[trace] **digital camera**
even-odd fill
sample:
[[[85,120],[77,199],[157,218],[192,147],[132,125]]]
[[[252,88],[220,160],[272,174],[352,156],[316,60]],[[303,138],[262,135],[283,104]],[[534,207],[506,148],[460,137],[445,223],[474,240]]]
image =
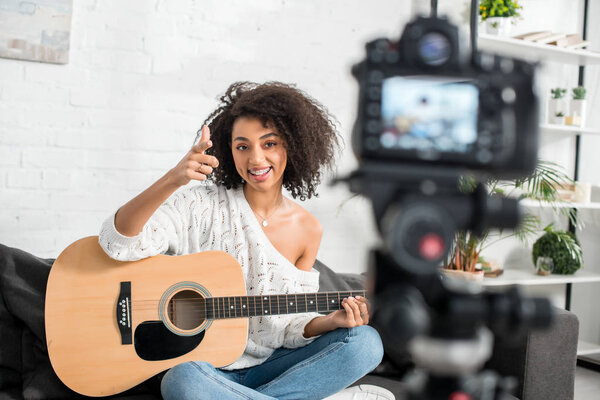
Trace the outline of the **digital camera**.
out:
[[[538,137],[538,100],[534,93],[534,65],[520,60],[474,52],[470,54],[462,49],[457,28],[444,19],[420,17],[406,25],[399,42],[379,38],[366,44],[366,59],[353,67],[352,72],[360,84],[358,115],[352,138],[355,154],[362,163],[381,162],[397,164],[432,165],[486,172],[495,177],[508,179],[529,174],[535,169]]]

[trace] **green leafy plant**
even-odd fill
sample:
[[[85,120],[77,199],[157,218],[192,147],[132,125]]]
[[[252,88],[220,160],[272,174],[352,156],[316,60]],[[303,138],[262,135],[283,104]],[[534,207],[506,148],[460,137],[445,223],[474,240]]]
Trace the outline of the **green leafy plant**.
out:
[[[566,115],[562,112],[558,112],[554,114],[556,115],[554,116],[559,117],[563,117]]]
[[[566,89],[562,88],[553,88],[555,89],[551,89],[552,99],[559,99],[564,97],[567,91]]]
[[[577,239],[572,233],[553,229],[553,223],[544,228],[545,233],[534,243],[532,253],[534,264],[538,257],[548,257],[552,258],[554,265],[553,273],[558,274],[573,274],[583,266],[583,256],[581,247]]]
[[[532,175],[512,181],[488,180],[487,185],[488,191],[493,194],[500,195],[514,196],[516,192],[521,192],[520,197],[532,199],[551,206],[557,214],[565,215],[575,226],[580,227],[581,225],[576,212],[570,208],[561,207],[560,201],[558,197],[558,188],[565,183],[574,183],[572,179],[564,173],[558,164],[538,159],[538,164]],[[486,231],[478,236],[470,231],[461,231],[456,234],[452,253],[446,263],[446,269],[459,270],[470,272],[475,272],[477,263],[481,262],[480,255],[483,250],[493,244],[509,237],[515,237],[520,241],[525,243],[542,229],[541,220],[536,216],[530,213],[524,213],[523,217],[519,226],[506,236],[502,230],[494,231]],[[470,177],[463,177],[459,183],[459,189],[466,193],[472,192],[476,186],[476,181]]]
[[[586,89],[582,86],[579,86],[572,89],[572,98],[575,100],[584,100],[585,98],[586,93]]]
[[[519,17],[520,13],[519,12],[522,8],[518,1],[512,0],[482,0],[480,4],[480,8],[479,13],[483,22],[488,18],[493,17]]]

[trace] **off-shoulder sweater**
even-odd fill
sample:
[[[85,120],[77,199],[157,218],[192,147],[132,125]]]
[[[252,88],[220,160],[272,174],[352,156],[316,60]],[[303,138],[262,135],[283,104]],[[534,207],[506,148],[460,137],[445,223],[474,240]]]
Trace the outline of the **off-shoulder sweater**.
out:
[[[116,211],[103,223],[99,236],[100,245],[110,257],[122,261],[133,261],[159,254],[182,255],[211,250],[225,251],[235,257],[241,265],[248,295],[284,294],[314,292],[318,290],[319,274],[317,270],[306,271],[300,270],[281,254],[268,239],[251,209],[241,189],[227,189],[217,185],[199,185],[185,188],[176,192],[162,204],[147,222],[140,233],[133,237],[124,236],[117,231],[114,222]],[[241,358],[223,369],[232,370],[254,366],[263,363],[278,347],[295,348],[309,344],[314,338],[304,338],[303,333],[305,325],[319,314],[315,313],[250,317],[247,345]]]

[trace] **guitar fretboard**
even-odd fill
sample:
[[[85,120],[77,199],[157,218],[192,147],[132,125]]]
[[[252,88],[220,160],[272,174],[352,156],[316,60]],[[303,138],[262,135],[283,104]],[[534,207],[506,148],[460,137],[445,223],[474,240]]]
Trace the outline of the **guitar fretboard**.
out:
[[[341,303],[344,298],[351,296],[366,296],[366,291],[346,291],[342,292],[326,292],[279,295],[251,296],[218,297],[206,298],[205,307],[207,319],[218,319],[247,317],[310,312],[329,313],[343,308]]]

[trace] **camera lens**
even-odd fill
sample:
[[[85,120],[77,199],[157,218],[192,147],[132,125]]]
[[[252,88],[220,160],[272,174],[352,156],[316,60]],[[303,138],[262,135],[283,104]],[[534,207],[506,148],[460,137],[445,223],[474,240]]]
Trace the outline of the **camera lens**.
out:
[[[429,32],[422,36],[422,38],[418,41],[417,48],[418,54],[423,62],[427,65],[436,67],[448,62],[452,52],[451,44],[447,37],[440,33],[436,32]]]
[[[454,221],[450,215],[438,205],[424,199],[420,198],[400,205],[392,206],[385,214],[383,231],[386,244],[394,260],[404,268],[418,274],[427,274],[437,269],[444,258],[448,254],[455,230]]]

